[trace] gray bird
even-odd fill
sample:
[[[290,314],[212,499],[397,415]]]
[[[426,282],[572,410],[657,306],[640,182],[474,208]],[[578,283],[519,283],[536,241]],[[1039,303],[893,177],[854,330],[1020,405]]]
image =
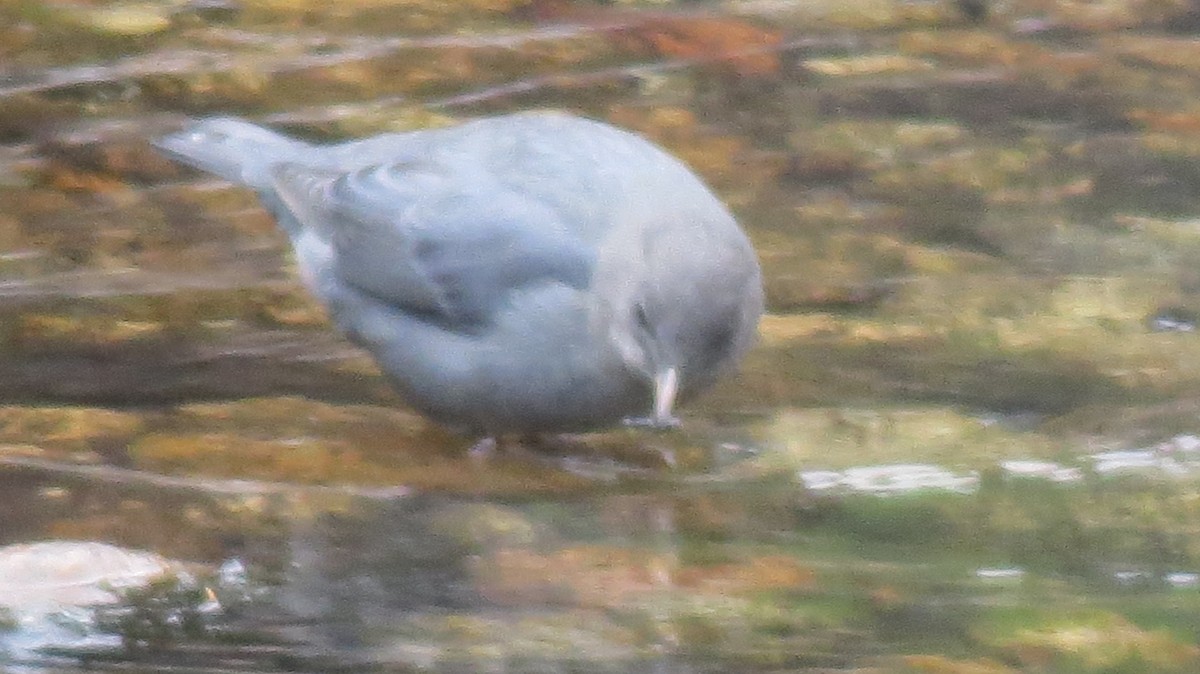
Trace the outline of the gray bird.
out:
[[[158,140],[156,146],[178,161],[253,189],[290,237],[306,287],[324,303],[336,325],[373,356],[406,401],[432,419],[461,431],[486,435],[590,430],[632,417],[655,426],[675,425],[672,407],[708,386],[750,347],[763,306],[761,273],[753,248],[727,209],[686,166],[642,137],[605,124],[560,113],[521,113],[469,122],[449,128],[387,134],[335,145],[311,145],[235,118],[207,119]]]

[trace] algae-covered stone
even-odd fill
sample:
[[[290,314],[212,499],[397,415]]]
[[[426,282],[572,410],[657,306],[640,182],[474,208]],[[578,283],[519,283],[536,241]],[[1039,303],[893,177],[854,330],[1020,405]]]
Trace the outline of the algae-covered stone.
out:
[[[238,404],[193,405],[152,433],[135,438],[126,451],[138,467],[156,472],[289,483],[300,485],[383,486],[481,494],[525,494],[543,492],[576,492],[589,486],[587,480],[547,466],[534,466],[518,461],[498,461],[486,471],[474,470],[463,439],[426,426],[412,413],[381,408],[345,409],[292,399],[261,399],[241,408]],[[420,428],[405,427],[408,421],[422,423]],[[290,411],[301,411],[302,418],[289,417]]]
[[[904,671],[916,674],[1019,674],[1019,670],[1014,669],[994,660],[989,659],[973,660],[958,660],[936,655],[910,655],[903,658]]]
[[[142,415],[100,408],[74,407],[36,407],[6,406],[0,408],[0,441],[7,442],[33,441],[42,447],[72,451],[92,450],[98,442],[117,443],[126,441],[141,431],[146,424]]]
[[[302,483],[322,483],[351,481],[356,478],[365,479],[376,471],[364,463],[360,454],[345,442],[300,437],[274,440],[262,440],[225,433],[177,434],[156,433],[139,438],[129,446],[128,452],[138,465],[149,470],[227,477],[242,477],[273,480],[287,480]]]
[[[767,591],[805,591],[814,587],[814,572],[800,561],[785,555],[768,555],[714,564],[684,564],[672,555],[651,549],[643,550],[601,546],[580,545],[545,554],[514,548],[502,548],[481,558],[474,570],[483,593],[493,601],[520,602],[531,596],[560,601],[567,600],[580,605],[616,609],[685,603],[693,596],[748,596]]]
[[[1062,616],[1049,615],[1035,624],[1022,627],[1011,632],[979,635],[1006,656],[1028,667],[1043,667],[1060,668],[1083,673],[1121,671],[1129,667],[1129,671],[1190,672],[1200,666],[1200,647],[1184,641],[1164,630],[1145,629],[1117,614],[1099,611],[1089,612],[1082,611]]]
[[[72,4],[60,4],[56,7],[62,20],[102,34],[126,37],[146,36],[164,31],[171,26],[171,17],[182,3],[175,1],[143,2],[113,2],[96,7]]]
[[[401,409],[363,405],[336,405],[331,403],[294,397],[276,397],[272,398],[254,398],[231,402],[198,402],[181,405],[177,410],[179,415],[207,424],[234,425],[242,429],[251,428],[282,435],[319,429],[333,430],[343,426],[391,424],[398,430],[405,427],[420,426],[419,417]]]
[[[815,74],[833,77],[892,75],[900,75],[932,71],[936,66],[929,61],[898,55],[868,55],[870,56],[849,57],[837,59],[809,59],[803,62],[804,67]]]
[[[457,540],[462,544],[473,548],[522,547],[536,544],[540,531],[535,522],[517,509],[496,504],[462,504],[442,509],[433,515],[434,528]]]
[[[1017,430],[957,411],[943,408],[898,407],[889,410],[876,408],[791,410],[759,429],[765,443],[782,449],[797,465],[810,469],[872,464],[932,462],[950,466],[984,466],[997,458],[1016,456],[1040,457],[1053,456],[1060,448],[1054,439],[1031,432]]]

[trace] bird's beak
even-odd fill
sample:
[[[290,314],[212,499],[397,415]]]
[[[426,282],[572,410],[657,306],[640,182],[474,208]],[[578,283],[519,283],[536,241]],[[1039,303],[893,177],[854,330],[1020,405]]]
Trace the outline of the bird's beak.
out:
[[[657,371],[654,378],[654,412],[653,421],[655,426],[668,427],[678,425],[678,421],[672,414],[673,409],[678,391],[678,371],[673,366]]]

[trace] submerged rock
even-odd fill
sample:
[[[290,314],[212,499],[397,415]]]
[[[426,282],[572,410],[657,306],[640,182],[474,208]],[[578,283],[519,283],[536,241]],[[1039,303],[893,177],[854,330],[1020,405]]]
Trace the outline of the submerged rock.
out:
[[[119,604],[124,591],[146,585],[157,579],[185,572],[182,565],[151,552],[127,549],[97,542],[56,540],[0,547],[0,609],[9,617],[7,629],[0,630],[0,655],[9,655],[16,659],[28,658],[44,648],[87,647],[114,647],[120,643],[118,636],[99,633],[93,610],[98,607]]]

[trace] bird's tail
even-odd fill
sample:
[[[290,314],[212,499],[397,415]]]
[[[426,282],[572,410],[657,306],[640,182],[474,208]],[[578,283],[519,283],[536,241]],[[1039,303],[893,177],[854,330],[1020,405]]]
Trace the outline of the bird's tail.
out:
[[[231,181],[258,189],[268,187],[270,179],[270,168],[275,164],[294,160],[311,146],[238,118],[212,118],[195,122],[182,130],[162,137],[153,142],[156,147],[177,161],[214,174]]]

